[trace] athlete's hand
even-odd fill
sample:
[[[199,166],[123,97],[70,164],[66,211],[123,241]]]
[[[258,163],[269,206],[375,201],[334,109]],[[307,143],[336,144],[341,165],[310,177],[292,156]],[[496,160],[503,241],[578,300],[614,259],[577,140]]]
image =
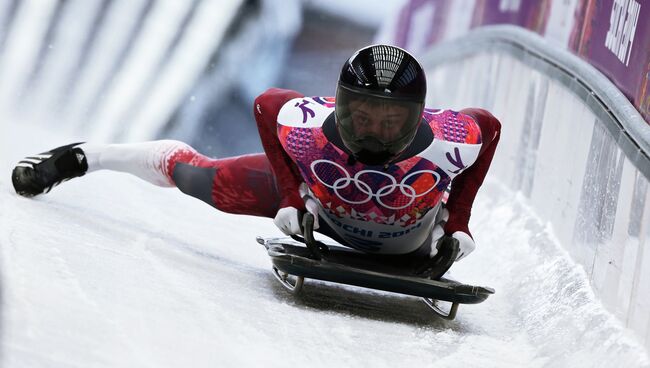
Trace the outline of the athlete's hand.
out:
[[[449,217],[449,211],[445,208],[441,208],[437,214],[434,221],[435,225],[432,231],[432,243],[430,255],[432,259],[438,252],[437,246],[440,240],[445,234],[444,227]],[[459,261],[475,250],[476,246],[470,235],[461,231],[457,231],[450,235],[459,242],[459,248],[458,255],[455,261]]]
[[[476,247],[474,242],[470,235],[464,232],[460,231],[455,231],[451,236],[459,241],[459,251],[457,256],[456,261],[458,261],[462,259],[472,252]]]
[[[279,209],[274,219],[274,223],[284,234],[288,235],[297,234],[301,234],[301,222],[302,216],[301,211],[293,207],[285,207],[283,208]]]
[[[292,207],[284,207],[278,211],[274,219],[275,224],[285,235],[302,235],[302,216],[304,212]],[[318,208],[318,204],[311,196],[304,182],[299,189],[300,196],[304,199],[306,210],[314,216],[314,224],[313,228],[314,230],[319,228]]]

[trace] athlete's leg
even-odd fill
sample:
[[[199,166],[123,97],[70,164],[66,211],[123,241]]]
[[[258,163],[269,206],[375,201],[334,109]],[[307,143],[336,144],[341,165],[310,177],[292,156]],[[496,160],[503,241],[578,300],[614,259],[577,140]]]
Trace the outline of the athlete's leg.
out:
[[[280,196],[270,163],[265,154],[252,154],[228,158],[195,162],[189,156],[181,155],[175,157],[170,169],[172,173],[172,178],[181,191],[187,194],[203,200],[218,209],[228,213],[260,216],[274,218],[279,208]]]
[[[190,146],[180,141],[168,140],[155,141],[129,144],[98,144],[84,143],[79,146],[85,154],[88,165],[88,173],[100,170],[108,170],[129,173],[158,186],[173,187],[174,183],[170,178],[166,162],[177,152],[190,151],[195,152]]]
[[[212,159],[201,154],[185,143],[171,140],[131,144],[98,145],[84,144],[80,146],[86,154],[88,165],[88,172],[105,169],[130,173],[156,185],[170,187],[176,186],[182,191],[207,203],[224,212],[269,217],[274,217],[278,209],[280,197],[269,161],[264,154],[247,155],[222,159]]]

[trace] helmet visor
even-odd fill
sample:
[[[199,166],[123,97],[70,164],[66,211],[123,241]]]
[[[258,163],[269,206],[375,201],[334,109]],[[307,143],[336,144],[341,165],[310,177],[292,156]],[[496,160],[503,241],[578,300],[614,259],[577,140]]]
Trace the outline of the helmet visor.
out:
[[[424,105],[422,102],[416,102],[374,94],[363,93],[341,85],[337,88],[336,103],[336,115],[340,135],[346,147],[356,154],[362,151],[393,156],[403,151],[413,140],[419,124]]]

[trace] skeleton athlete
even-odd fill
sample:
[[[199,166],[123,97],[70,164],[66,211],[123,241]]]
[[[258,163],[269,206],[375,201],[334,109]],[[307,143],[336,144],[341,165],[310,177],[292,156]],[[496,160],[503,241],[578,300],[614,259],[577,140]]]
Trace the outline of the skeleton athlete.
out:
[[[198,198],[224,212],[273,218],[276,225],[286,234],[300,234],[300,217],[306,211],[315,214],[317,231],[349,247],[365,252],[399,258],[435,259],[440,239],[446,235],[457,239],[459,244],[458,261],[476,248],[468,227],[472,205],[491,163],[500,136],[500,122],[483,109],[466,109],[459,111],[425,108],[426,81],[423,69],[415,58],[402,49],[386,45],[375,45],[358,50],[343,66],[337,86],[336,97],[306,97],[295,91],[271,88],[255,99],[253,110],[265,153],[218,159],[207,158],[183,142],[167,140],[130,144],[112,144],[74,143],[23,159],[13,170],[12,180],[18,194],[32,196],[48,192],[60,182],[102,169],[130,173],[159,186],[175,186],[188,195]]]

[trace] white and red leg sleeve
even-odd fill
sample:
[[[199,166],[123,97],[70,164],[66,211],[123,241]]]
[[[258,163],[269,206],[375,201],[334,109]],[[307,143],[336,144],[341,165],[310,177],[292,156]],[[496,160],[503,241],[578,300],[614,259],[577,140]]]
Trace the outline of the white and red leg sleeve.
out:
[[[88,172],[100,170],[110,170],[129,173],[158,186],[169,187],[175,186],[172,176],[173,166],[180,156],[186,156],[190,161],[195,157],[199,160],[203,158],[191,147],[183,142],[172,140],[160,140],[140,143],[126,144],[99,144],[85,143],[79,146],[84,151],[88,164]]]

